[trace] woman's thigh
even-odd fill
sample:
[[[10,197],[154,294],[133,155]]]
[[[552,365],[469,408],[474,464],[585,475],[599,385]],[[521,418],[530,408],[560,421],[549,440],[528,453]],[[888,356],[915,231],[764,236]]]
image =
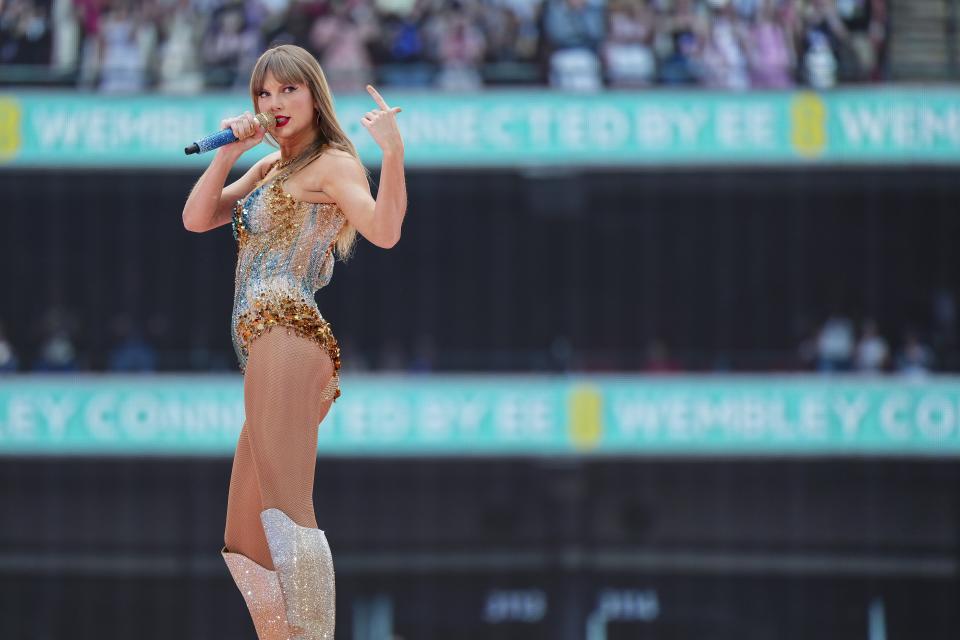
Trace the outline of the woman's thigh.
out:
[[[318,424],[329,403],[322,400],[322,392],[333,373],[333,364],[327,352],[314,341],[297,335],[283,326],[274,326],[254,340],[250,346],[244,381],[244,402],[251,449],[259,478],[264,508],[275,506],[282,508],[285,501],[292,500],[304,503],[304,493],[311,495],[316,461]]]

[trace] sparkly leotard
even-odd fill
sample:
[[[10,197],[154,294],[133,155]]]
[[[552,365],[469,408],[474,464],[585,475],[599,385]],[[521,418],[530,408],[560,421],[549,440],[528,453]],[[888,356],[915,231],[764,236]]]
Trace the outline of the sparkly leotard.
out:
[[[296,200],[282,188],[286,175],[280,173],[257,187],[235,205],[232,220],[233,235],[239,245],[235,277],[235,291],[231,327],[232,339],[241,370],[245,371],[251,342],[273,325],[285,326],[297,334],[314,340],[329,353],[335,367],[328,389],[329,400],[340,396],[339,384],[340,350],[329,323],[321,316],[313,295],[331,280],[334,266],[333,243],[345,220],[343,212],[335,203],[310,203]]]

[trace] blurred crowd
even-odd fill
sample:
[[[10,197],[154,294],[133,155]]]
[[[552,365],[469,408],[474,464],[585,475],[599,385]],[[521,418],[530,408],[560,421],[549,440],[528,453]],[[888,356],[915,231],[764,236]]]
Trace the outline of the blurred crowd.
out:
[[[308,48],[320,61],[335,91],[360,91],[366,83],[469,91],[487,85],[548,85],[575,90],[656,85],[699,85],[724,89],[777,88],[802,85],[825,89],[838,83],[883,80],[887,39],[887,0],[87,0],[0,0],[0,69],[31,64],[48,69],[50,82],[114,92],[157,91],[187,93],[209,88],[244,89],[253,63],[265,47],[290,42]],[[5,72],[4,82],[16,79]]]
[[[540,350],[501,353],[498,360],[490,360],[488,350],[441,352],[431,334],[424,333],[407,342],[395,337],[380,345],[358,344],[348,332],[338,336],[345,371],[368,371],[421,373],[470,370],[512,370],[564,373],[626,370],[654,374],[670,374],[688,371],[809,371],[823,374],[844,373],[871,375],[895,374],[907,377],[922,377],[933,372],[960,372],[960,321],[956,294],[943,287],[934,293],[926,322],[907,324],[894,335],[873,317],[861,316],[856,323],[846,314],[834,311],[804,333],[795,352],[781,351],[759,360],[732,351],[692,356],[690,349],[677,356],[663,336],[653,337],[642,354],[622,352],[614,360],[602,351],[576,348],[566,336],[558,335]],[[117,372],[191,371],[203,372],[236,372],[235,355],[221,335],[214,341],[203,327],[193,327],[186,338],[172,334],[169,318],[159,314],[140,321],[125,313],[111,318],[109,343],[98,345],[80,343],[83,333],[79,316],[62,305],[52,305],[34,326],[35,334],[16,343],[7,334],[0,318],[0,373],[104,371]]]
[[[866,374],[879,374],[890,371],[909,377],[920,377],[938,369],[943,370],[946,363],[937,357],[938,350],[941,354],[952,353],[956,346],[955,323],[947,323],[938,330],[923,332],[913,327],[905,328],[895,350],[875,319],[870,317],[863,318],[857,328],[850,318],[842,314],[831,314],[818,329],[811,339],[802,341],[799,347],[799,357],[809,368],[823,373],[856,372]],[[955,322],[956,317],[956,306],[951,297],[945,310]]]
[[[837,373],[868,375],[896,374],[908,378],[922,377],[934,372],[960,372],[960,320],[957,297],[950,289],[942,287],[935,290],[924,322],[911,321],[895,332],[870,315],[853,316],[838,310],[825,314],[821,321],[800,330],[801,337],[794,354],[775,353],[753,361],[766,362],[766,366],[753,366],[738,362],[732,353],[718,353],[711,368],[718,372],[736,370],[809,371],[827,375]],[[688,366],[683,358],[675,356],[664,338],[656,338],[649,343],[640,370],[650,373],[673,373],[704,368]],[[798,320],[799,326],[807,323],[803,320]]]
[[[908,378],[919,378],[938,371],[943,372],[956,371],[959,364],[956,360],[957,340],[955,303],[951,297],[944,299],[944,318],[950,317],[950,321],[939,323],[937,327],[923,330],[912,326],[905,328],[895,340],[891,340],[874,317],[864,317],[856,324],[850,317],[840,313],[831,314],[806,337],[802,339],[793,358],[785,354],[772,355],[765,370],[784,372],[815,372],[826,375],[837,373],[868,375],[896,374]],[[641,368],[644,373],[666,374],[699,370],[686,367],[683,359],[675,356],[664,339],[658,338],[649,343]],[[733,370],[731,354],[720,353],[716,359],[713,368],[718,373]],[[756,371],[757,367],[739,365],[736,369],[743,371]]]
[[[91,341],[82,316],[67,305],[56,303],[47,307],[26,335],[11,336],[0,317],[0,373],[65,373],[88,372],[141,373],[182,371],[233,373],[239,371],[235,354],[222,326],[213,338],[208,326],[190,326],[185,335],[173,329],[170,315],[159,313],[143,317],[135,314],[121,313],[109,318],[106,335]],[[382,371],[429,372],[437,369],[436,350],[432,336],[424,333],[407,345],[392,337],[385,344],[359,347],[347,332],[337,334],[345,371]]]

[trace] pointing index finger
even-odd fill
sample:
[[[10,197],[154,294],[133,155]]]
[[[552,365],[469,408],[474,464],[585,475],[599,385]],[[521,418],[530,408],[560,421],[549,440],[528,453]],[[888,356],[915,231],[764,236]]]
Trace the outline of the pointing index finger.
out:
[[[368,92],[373,98],[381,109],[385,111],[389,110],[390,108],[382,97],[373,86],[368,84],[366,87]]]

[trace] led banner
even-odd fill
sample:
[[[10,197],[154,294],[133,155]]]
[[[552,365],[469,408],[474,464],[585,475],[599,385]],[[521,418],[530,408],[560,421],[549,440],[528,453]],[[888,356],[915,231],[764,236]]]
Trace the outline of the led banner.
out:
[[[379,376],[347,373],[342,380],[343,393],[319,428],[319,455],[897,455],[960,456],[960,377],[934,377],[918,383],[896,378],[782,376],[653,377],[459,376]],[[241,377],[237,376],[124,376],[92,375],[79,377],[37,376],[6,376],[0,385],[0,454],[52,454],[231,455],[244,419]]]
[[[382,90],[389,104],[404,107],[397,120],[405,140],[405,160],[409,166],[439,167],[596,166],[807,164],[960,164],[960,90],[945,88],[879,88],[823,92],[763,92],[727,93],[692,90],[611,91],[592,94],[574,94],[545,90],[488,91],[468,94]],[[222,119],[253,109],[249,97],[242,94],[207,94],[191,96],[148,95],[125,97],[73,92],[0,92],[0,164],[24,167],[129,167],[202,168],[209,163],[210,155],[184,156],[183,147],[218,129]],[[380,151],[359,121],[365,112],[376,107],[368,95],[343,94],[336,97],[337,116],[368,165],[380,164]],[[243,155],[237,165],[244,168],[274,149],[264,143]]]

